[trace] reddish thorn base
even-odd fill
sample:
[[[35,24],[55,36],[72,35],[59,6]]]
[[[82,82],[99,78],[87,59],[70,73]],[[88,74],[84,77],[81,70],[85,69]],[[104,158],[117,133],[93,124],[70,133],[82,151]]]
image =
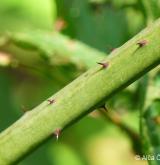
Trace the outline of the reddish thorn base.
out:
[[[97,64],[101,65],[103,68],[106,68],[110,65],[109,64],[107,61],[106,63],[98,62]]]
[[[61,133],[61,129],[56,129],[54,133],[54,136],[55,134],[57,141]]]
[[[140,46],[138,47],[141,47],[145,46],[148,42],[145,40],[141,40],[143,41],[140,41],[136,44]]]
[[[52,104],[56,101],[54,99],[50,100],[51,99],[47,100],[49,103],[50,104]]]

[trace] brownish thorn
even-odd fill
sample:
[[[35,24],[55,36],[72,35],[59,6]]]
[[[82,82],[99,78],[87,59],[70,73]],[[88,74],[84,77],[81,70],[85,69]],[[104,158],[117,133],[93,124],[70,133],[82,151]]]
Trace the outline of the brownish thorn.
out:
[[[53,99],[49,99],[47,100],[49,103],[49,105],[54,103],[56,101]]]
[[[147,40],[142,40],[138,42],[137,41],[137,45],[139,45],[139,47],[143,47],[144,46],[148,43]]]
[[[110,51],[108,52],[112,52],[117,48],[115,48],[108,44],[107,47],[107,49]]]
[[[54,134],[56,137],[57,142],[61,133],[61,128],[60,130],[59,128],[55,130]]]
[[[110,65],[109,64],[108,62],[97,62],[97,64],[101,65],[103,69],[104,68],[105,69],[106,68]]]
[[[112,48],[111,51],[112,52],[116,50],[118,48]]]
[[[66,28],[67,24],[65,20],[62,18],[58,18],[55,22],[55,30],[57,31],[61,31]]]

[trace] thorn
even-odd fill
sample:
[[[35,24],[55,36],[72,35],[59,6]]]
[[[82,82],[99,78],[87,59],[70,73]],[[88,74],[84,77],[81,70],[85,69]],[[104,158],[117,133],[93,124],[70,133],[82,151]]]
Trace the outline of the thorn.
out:
[[[49,105],[54,103],[56,101],[53,99],[49,99],[47,100],[49,103]]]
[[[62,18],[58,18],[55,23],[55,28],[57,31],[61,31],[66,28],[66,24],[67,25],[64,19]]]
[[[140,46],[138,47],[143,47],[144,46],[148,43],[147,40],[144,40],[140,41],[136,44]]]
[[[102,68],[106,69],[104,68],[106,68],[110,65],[109,64],[108,62],[102,63],[104,62],[98,62],[96,63],[102,66]]]
[[[61,129],[56,129],[54,133],[54,134],[56,137],[57,142],[61,133]]]
[[[111,52],[112,52],[117,48],[115,48],[108,44],[107,47],[107,49]]]
[[[118,48],[112,48],[111,51],[112,52],[116,50]]]

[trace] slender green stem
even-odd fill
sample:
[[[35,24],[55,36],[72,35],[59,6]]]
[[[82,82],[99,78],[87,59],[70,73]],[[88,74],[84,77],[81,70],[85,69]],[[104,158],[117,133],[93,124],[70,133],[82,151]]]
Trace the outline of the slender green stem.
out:
[[[18,60],[23,64],[28,64],[32,63],[30,62],[34,55],[30,56],[25,54],[25,55],[21,54],[24,52],[17,54],[17,51],[15,55],[14,55],[15,47],[16,45],[16,48],[22,48],[19,51],[23,49],[29,50],[29,52],[33,51],[35,57],[35,52],[37,52],[43,57],[48,60],[50,64],[57,65],[65,64],[69,62],[73,63],[74,64],[79,67],[81,67],[87,69],[94,65],[96,60],[97,62],[101,60],[106,57],[106,54],[95,49],[79,41],[71,39],[68,37],[64,35],[57,32],[49,33],[49,32],[37,30],[38,31],[31,31],[15,33],[10,33],[5,37],[9,39],[7,40],[6,38],[6,45],[5,42],[1,45],[0,44],[1,48],[2,49],[6,51],[10,51],[16,58]],[[14,50],[13,48],[14,45]]]
[[[159,163],[159,159],[158,159],[160,148],[160,132],[159,134],[160,128],[159,120],[160,114],[160,103],[159,84],[158,86],[155,79],[156,75],[158,78],[158,66],[156,71],[156,69],[148,75],[148,79],[147,79],[143,81],[147,82],[145,89],[145,99],[140,109],[141,111],[141,133],[143,141],[142,140],[143,153],[145,154],[153,157],[154,155],[155,159],[153,160],[148,160],[149,164],[152,165],[158,165]]]
[[[7,129],[0,134],[0,164],[3,165],[13,164],[19,160],[25,155],[38,146],[46,139],[52,135],[58,129],[62,129],[74,121],[78,118],[86,114],[102,104],[113,95],[133,82],[150,70],[160,64],[160,20],[154,24],[143,31],[121,47],[112,52],[110,56],[102,62],[109,63],[109,67],[103,67],[97,64],[91,69],[75,80],[50,98],[55,100],[54,104],[50,104],[47,100],[42,103],[31,111],[28,112],[21,118]],[[143,40],[147,44],[136,44]]]

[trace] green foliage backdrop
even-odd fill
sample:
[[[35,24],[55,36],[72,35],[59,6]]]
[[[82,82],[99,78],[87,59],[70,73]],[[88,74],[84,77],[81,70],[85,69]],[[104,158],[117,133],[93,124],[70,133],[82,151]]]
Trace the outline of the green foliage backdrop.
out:
[[[0,5],[0,130],[1,132],[23,115],[23,111],[30,110],[52,94],[58,91],[89,68],[109,54],[114,49],[119,47],[135,35],[145,27],[152,24],[154,20],[160,17],[160,0],[57,0],[3,0]],[[19,165],[77,165],[104,165],[108,164],[117,165],[146,165],[148,161],[138,161],[134,159],[135,155],[149,154],[153,155],[160,154],[160,70],[159,66],[145,76],[117,94],[106,103],[108,110],[107,115],[96,110],[63,132],[58,142],[56,140],[54,136],[34,152],[22,161]],[[160,165],[159,161],[150,161],[150,165]]]

